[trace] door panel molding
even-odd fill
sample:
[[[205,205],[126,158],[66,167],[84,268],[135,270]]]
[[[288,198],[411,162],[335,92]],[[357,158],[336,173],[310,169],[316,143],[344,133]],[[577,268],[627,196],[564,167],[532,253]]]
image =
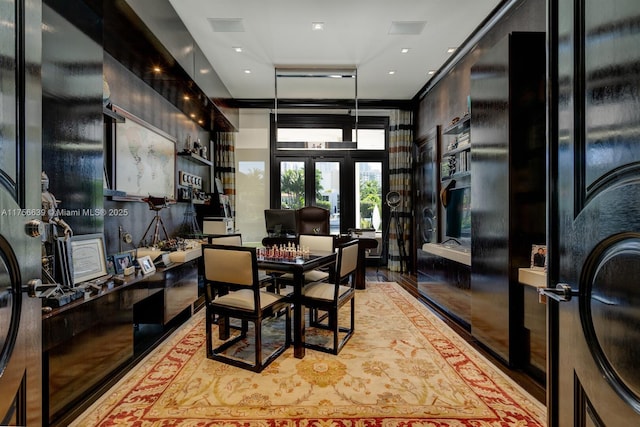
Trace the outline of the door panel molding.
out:
[[[640,316],[635,306],[640,304],[640,292],[635,282],[640,275],[640,233],[630,232],[621,232],[601,241],[586,258],[583,274],[579,305],[580,319],[588,346],[597,366],[607,382],[626,403],[640,413],[640,377],[637,372],[637,353],[628,348],[640,348],[640,332],[637,327],[640,322]],[[635,345],[628,343],[633,337],[637,338]]]
[[[577,375],[574,375],[574,395],[575,399],[574,403],[575,413],[575,419],[574,426],[577,427],[607,427],[606,426],[591,403]]]

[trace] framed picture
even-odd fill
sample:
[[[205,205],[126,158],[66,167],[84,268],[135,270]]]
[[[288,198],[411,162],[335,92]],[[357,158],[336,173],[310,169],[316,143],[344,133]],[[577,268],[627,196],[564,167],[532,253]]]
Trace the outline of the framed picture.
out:
[[[83,282],[95,279],[104,276],[108,275],[104,236],[101,232],[96,234],[78,235],[72,236],[70,241],[72,264],[72,276],[74,285]]]
[[[110,274],[116,274],[115,267],[114,258],[113,260],[113,255],[109,255],[107,258],[107,273]]]
[[[125,192],[128,197],[147,197],[151,195],[157,197],[165,197],[171,200],[175,200],[175,170],[176,166],[175,151],[176,140],[170,135],[122,109],[114,106],[114,111],[125,117],[125,121],[116,125],[116,131],[114,155],[115,175],[114,184],[116,190]]]
[[[125,268],[131,266],[132,260],[131,262],[130,254],[126,253],[121,253],[113,255],[114,266],[116,274],[123,274]]]
[[[140,267],[143,274],[146,274],[151,273],[156,271],[155,265],[153,263],[149,255],[147,255],[142,257],[138,258],[138,263]]]
[[[532,245],[531,257],[530,268],[538,270],[546,270],[547,262],[547,258],[546,245],[537,245]]]

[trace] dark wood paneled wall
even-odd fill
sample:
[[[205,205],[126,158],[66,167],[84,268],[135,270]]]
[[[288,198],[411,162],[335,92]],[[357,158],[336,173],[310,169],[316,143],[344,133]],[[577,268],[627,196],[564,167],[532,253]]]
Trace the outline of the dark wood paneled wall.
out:
[[[70,214],[61,216],[72,227],[74,234],[105,233],[108,254],[120,250],[118,230],[120,226],[131,234],[135,244],[141,239],[154,214],[144,202],[117,202],[103,197],[103,172],[105,163],[109,161],[110,141],[105,138],[103,108],[103,75],[109,84],[111,102],[177,139],[176,151],[182,151],[189,137],[192,141],[199,138],[214,153],[210,145],[211,133],[198,125],[171,101],[103,49],[103,31],[104,23],[101,14],[82,0],[46,0],[43,9],[43,115],[43,169],[50,177],[50,190],[61,202],[59,207],[68,210]],[[178,203],[160,212],[171,238],[175,236],[185,220],[186,203]],[[210,169],[177,157],[176,162],[176,174],[181,170],[203,177],[205,190],[210,190]],[[83,211],[104,209],[108,212],[113,208],[126,209],[128,214],[123,216],[84,215]],[[122,249],[132,249],[123,244]],[[149,53],[149,61],[154,57]]]
[[[104,74],[111,91],[111,102],[148,123],[177,138],[176,151],[182,151],[189,136],[192,141],[198,138],[204,143],[208,143],[211,137],[209,132],[204,130],[153,89],[108,54],[104,53]],[[154,215],[146,203],[114,201],[106,199],[104,206],[108,213],[110,209],[126,209],[128,214],[124,216],[106,216],[104,230],[108,253],[118,252],[118,231],[119,225],[132,234],[133,242],[137,244],[144,234]],[[184,220],[184,214],[188,205],[184,203],[177,203],[160,212],[170,237],[174,237]],[[209,172],[207,166],[200,166],[179,157],[176,161],[176,172],[182,170],[201,176],[205,179],[204,186],[209,189]],[[124,245],[123,250],[132,249]]]
[[[416,140],[427,136],[430,130],[439,125],[446,126],[455,116],[462,117],[463,113],[467,111],[467,97],[470,93],[470,71],[471,67],[485,51],[502,39],[507,34],[513,31],[545,31],[546,23],[546,17],[545,2],[538,0],[522,0],[505,16],[489,30],[465,57],[454,66],[451,71],[420,99],[416,113]]]
[[[416,126],[415,137],[417,141],[425,139],[436,126],[447,126],[454,117],[462,117],[464,113],[468,111],[468,104],[471,88],[471,68],[482,56],[507,35],[513,32],[544,32],[546,28],[546,14],[545,3],[539,0],[523,0],[515,2],[501,18],[495,21],[491,28],[486,29],[466,55],[461,58],[458,62],[452,65],[448,72],[429,88],[418,101],[415,119]],[[472,164],[472,173],[471,182],[472,188],[477,182],[474,172],[476,166]],[[473,111],[471,113],[472,127],[470,136],[472,145],[474,140]],[[470,317],[472,313],[456,313],[461,318]],[[440,145],[439,153],[446,151],[446,147]],[[443,212],[437,212],[437,217],[444,218]],[[434,167],[440,167],[436,155],[436,163]],[[441,144],[446,144],[448,140],[443,138]],[[438,227],[443,228],[444,224],[440,223]],[[421,279],[417,281],[419,288]],[[436,183],[439,189],[441,183]],[[473,291],[473,280],[471,286]]]
[[[42,104],[42,168],[50,178],[50,190],[61,202],[58,208],[82,213],[82,209],[93,210],[103,208],[102,183],[103,156],[102,135],[102,47],[94,38],[100,35],[99,18],[79,0],[46,0],[43,5],[42,70],[43,99]],[[60,216],[70,225],[76,235],[102,232],[103,218],[99,216],[80,215]],[[78,26],[94,22],[92,38],[80,30]]]

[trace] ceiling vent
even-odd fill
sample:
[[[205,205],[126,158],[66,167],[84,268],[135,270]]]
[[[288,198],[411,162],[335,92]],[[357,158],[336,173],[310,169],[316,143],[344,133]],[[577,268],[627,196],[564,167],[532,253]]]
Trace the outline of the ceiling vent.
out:
[[[214,32],[243,32],[245,31],[242,18],[230,18],[226,19],[210,18],[208,20],[213,29]]]
[[[422,31],[426,25],[426,21],[392,21],[388,34],[393,35],[419,35]]]

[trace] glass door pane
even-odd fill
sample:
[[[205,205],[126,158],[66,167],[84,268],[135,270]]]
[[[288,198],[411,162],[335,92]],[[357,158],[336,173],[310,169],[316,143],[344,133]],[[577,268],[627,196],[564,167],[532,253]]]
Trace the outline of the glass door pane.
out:
[[[376,232],[380,232],[382,228],[382,162],[355,162],[355,169],[356,173],[355,180],[355,198],[356,228],[367,229],[373,228]]]
[[[315,171],[315,205],[321,207],[328,209],[330,212],[330,234],[340,234],[340,162],[326,162],[314,161]]]
[[[305,165],[304,161],[282,161],[280,164],[280,182],[281,204],[281,208],[286,209],[298,209],[305,206]]]

